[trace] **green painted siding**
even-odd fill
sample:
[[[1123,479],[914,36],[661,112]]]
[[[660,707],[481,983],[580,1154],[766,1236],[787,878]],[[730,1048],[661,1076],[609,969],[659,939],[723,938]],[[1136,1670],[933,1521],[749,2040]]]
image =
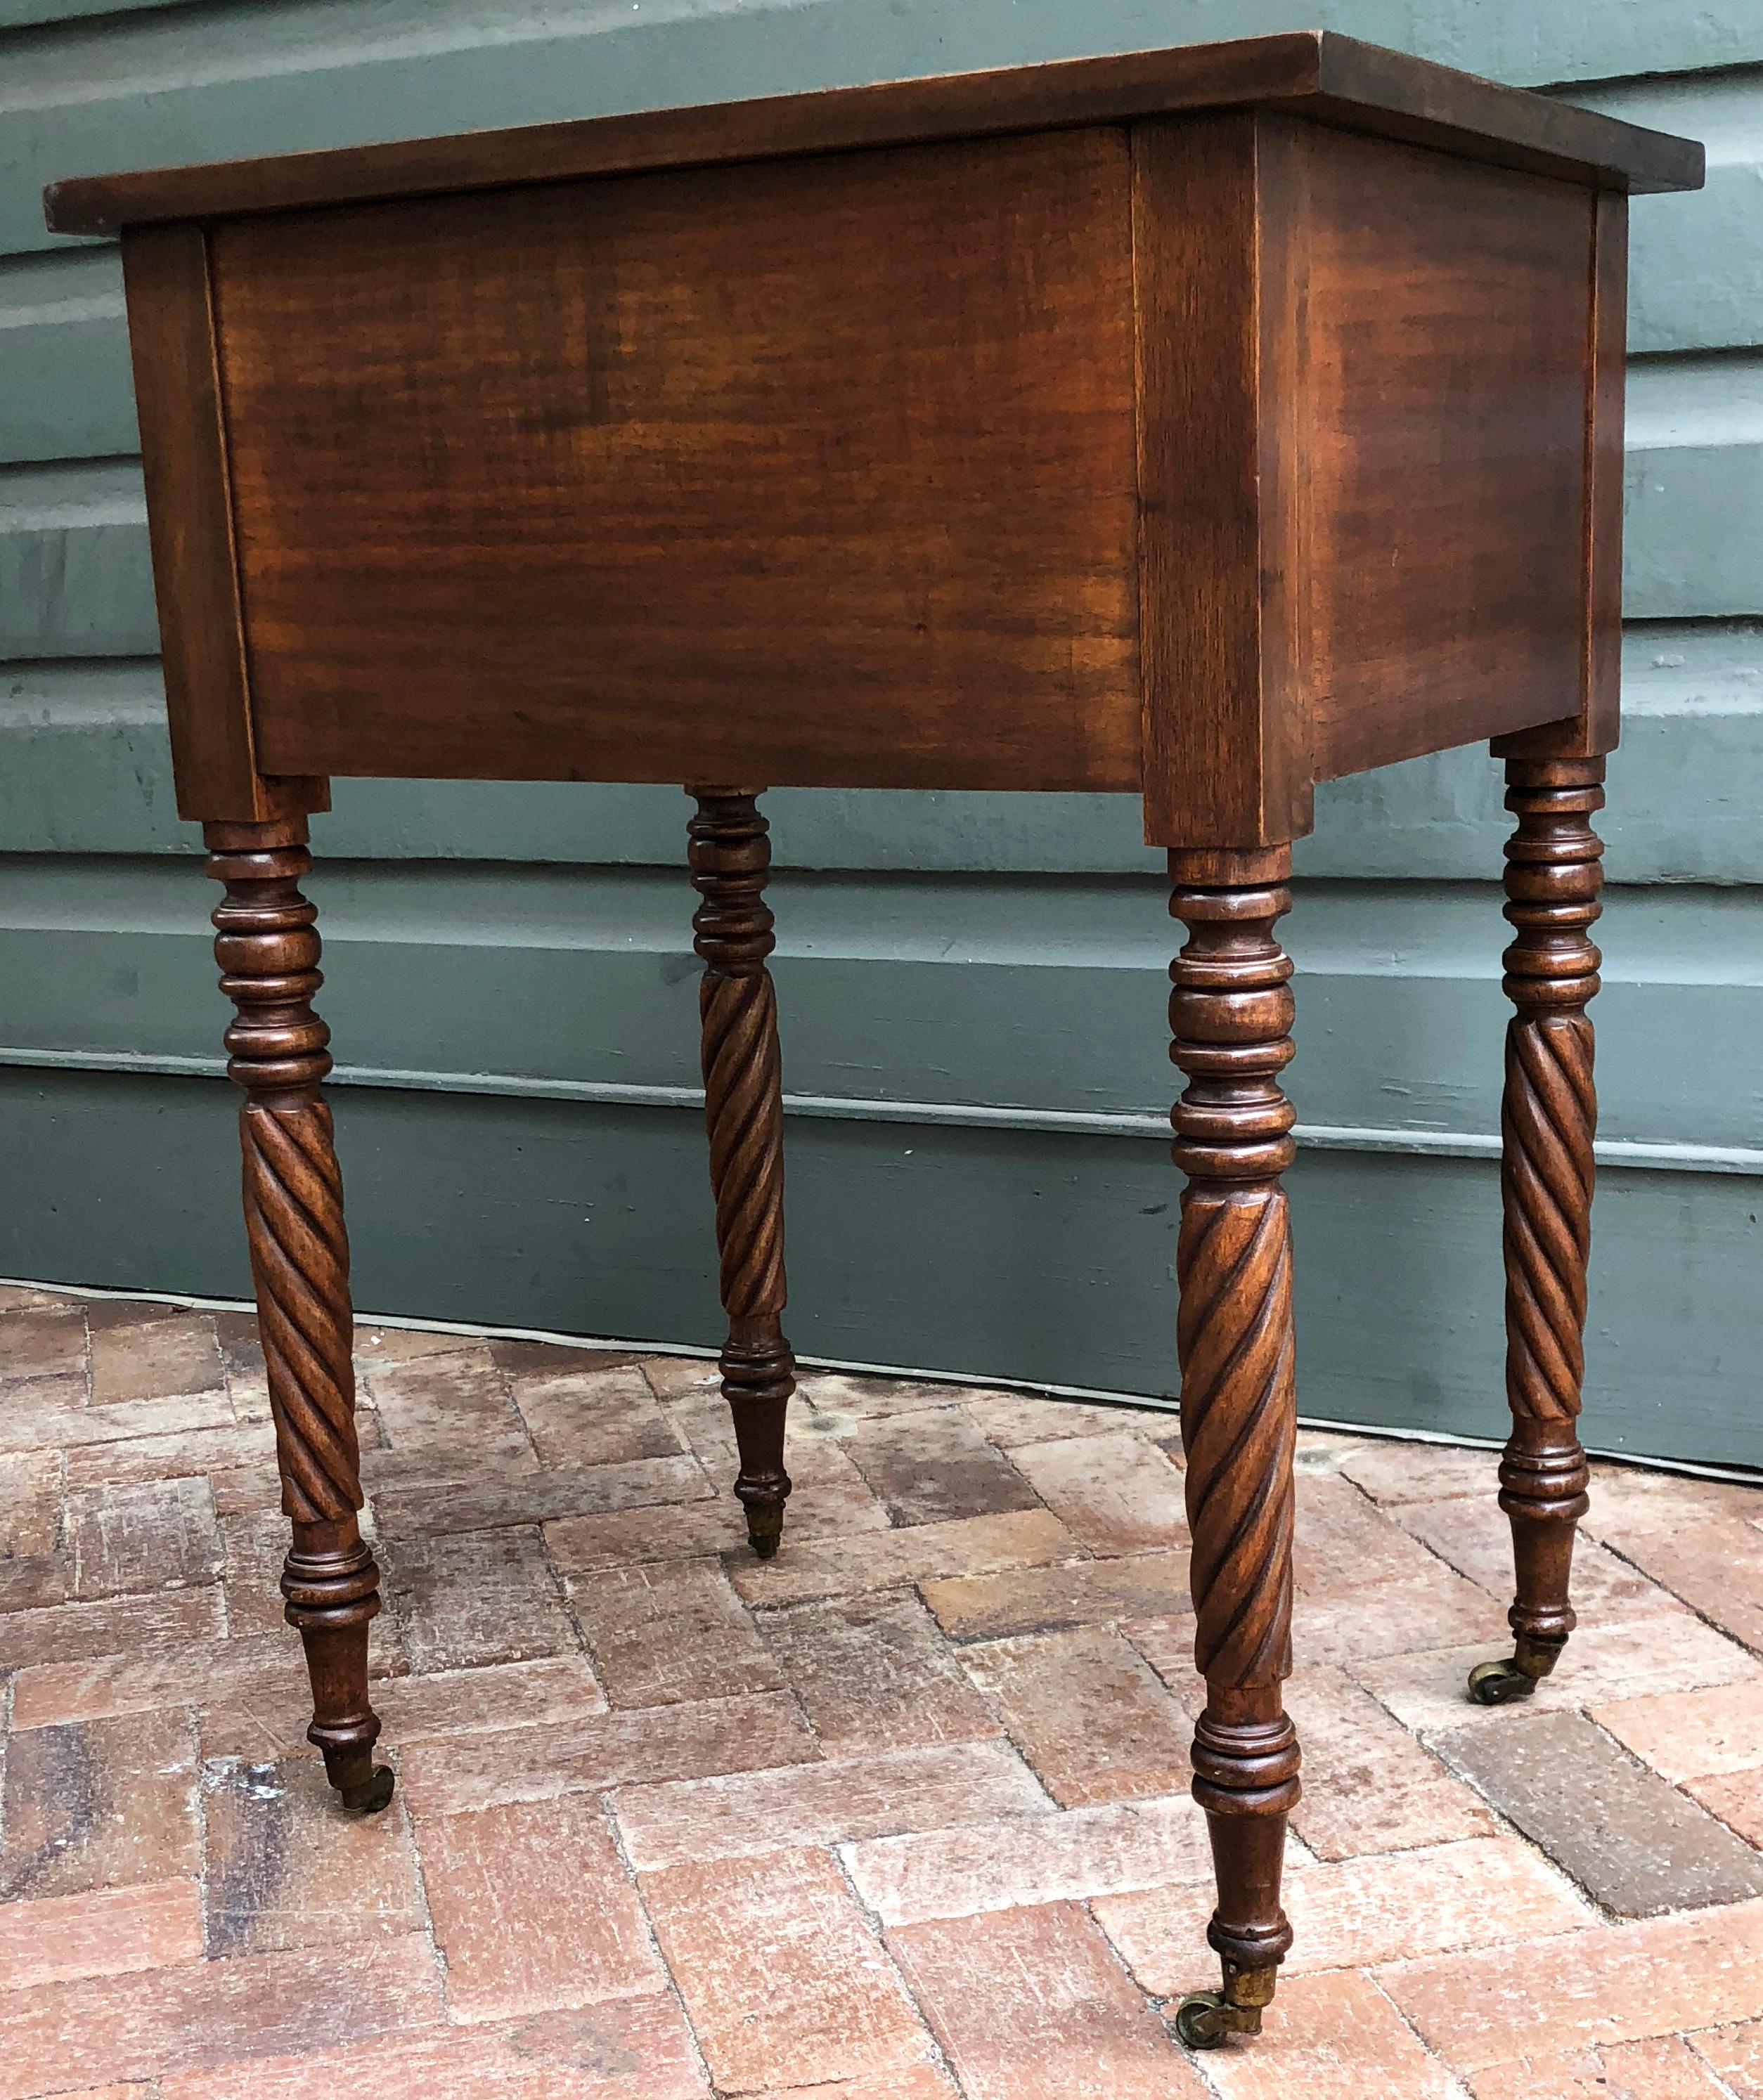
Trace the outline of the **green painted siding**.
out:
[[[1604,1108],[1591,1326],[1588,1440],[1602,1446],[1763,1465],[1750,1379],[1763,1317],[1763,6],[1662,0],[1344,0],[1295,7],[1235,0],[619,0],[555,9],[531,0],[289,0],[220,7],[0,0],[0,1146],[8,1163],[0,1273],[226,1295],[245,1288],[197,841],[173,812],[118,267],[113,248],[48,236],[36,200],[43,182],[90,170],[346,143],[1323,24],[1704,138],[1709,189],[1635,205],[1624,748],[1612,763],[1600,1071]],[[820,1355],[1165,1395],[1172,1379],[1173,1178],[1159,1135],[1168,1103],[1164,887],[1126,798],[787,793],[774,796],[789,1144],[793,1337]],[[716,1338],[680,796],[665,789],[343,782],[314,833],[360,1302],[376,1310],[704,1343]],[[1496,1435],[1502,1426],[1496,1138],[1500,1035],[1498,776],[1482,752],[1424,760],[1324,790],[1288,938],[1299,965],[1301,1404],[1312,1416]]]

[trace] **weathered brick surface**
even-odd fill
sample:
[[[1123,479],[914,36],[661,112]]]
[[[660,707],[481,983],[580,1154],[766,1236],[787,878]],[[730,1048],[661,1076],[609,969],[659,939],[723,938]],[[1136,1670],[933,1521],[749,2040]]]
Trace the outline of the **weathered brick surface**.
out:
[[[970,2100],[1202,2100],[1205,2089],[1080,1905],[1058,1903],[901,1927],[888,1934],[888,1944],[912,1985]]]
[[[423,1870],[435,1940],[444,1957],[448,2001],[454,2019],[473,2023],[654,1994],[666,1985],[637,1895],[624,1870],[599,1802],[579,1793],[558,1802],[516,1803],[425,1821],[420,1836]]]
[[[716,2085],[733,2093],[753,2093],[869,2078],[887,2091],[887,2080],[930,2058],[932,2042],[896,1970],[864,1919],[831,1857],[824,1851],[805,1850],[701,1864],[689,1862],[640,1877],[640,1890]]]
[[[1510,1538],[1493,1499],[1493,1455],[1302,1432],[1293,1710],[1307,1755],[1285,1885],[1297,1939],[1261,2040],[1190,2062],[1168,2037],[1168,1996],[1217,1979],[1203,1934],[1213,1899],[1205,1820],[1186,1793],[1187,1739],[1199,1703],[1174,1418],[925,1382],[809,1373],[791,1417],[793,1499],[782,1556],[758,1564],[731,1493],[737,1453],[714,1363],[362,1325],[359,1427],[388,1599],[369,1653],[399,1793],[379,1818],[342,1814],[306,1736],[310,1693],[276,1586],[285,1543],[261,1353],[250,1317],[0,1289],[0,1670],[10,1674],[0,1823],[0,2100],[287,2100],[351,2091],[395,2100],[710,2100],[712,2089],[781,2100],[966,2100],[1213,2093],[1214,2099],[1763,2100],[1763,1931],[1753,1845],[1763,1842],[1761,1494],[1599,1465],[1575,1583],[1581,1630],[1528,1709],[1479,1710],[1463,1693],[1469,1664],[1506,1652]],[[1617,1908],[1700,1905],[1611,1925],[1571,1875]],[[1513,1836],[1478,1786],[1541,1842]]]
[[[1023,1749],[1049,1792],[1063,1806],[1073,1807],[1167,1793],[1186,1782],[1192,1728],[1187,1715],[1126,1641],[1107,1628],[1093,1627],[977,1645],[962,1652],[974,1680],[994,1700],[1008,1733]]]
[[[1763,1856],[1662,1778],[1637,1765],[1598,1727],[1580,1714],[1513,1714],[1502,1729],[1465,1729],[1435,1738],[1440,1756],[1469,1778],[1493,1805],[1573,1876],[1606,1909],[1633,1918],[1763,1895]]]

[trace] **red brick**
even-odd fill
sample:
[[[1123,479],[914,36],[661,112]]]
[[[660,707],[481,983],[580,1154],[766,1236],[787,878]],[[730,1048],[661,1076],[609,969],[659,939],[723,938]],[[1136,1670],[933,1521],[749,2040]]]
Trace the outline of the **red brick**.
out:
[[[427,1480],[404,1487],[378,1487],[376,1475],[369,1479],[379,1531],[387,1538],[450,1533],[532,1525],[621,1511],[709,1498],[714,1490],[694,1458],[677,1453],[672,1456],[571,1470],[519,1469],[459,1480]]]
[[[1496,1808],[1608,1910],[1630,1917],[1763,1897],[1763,1858],[1699,1805],[1635,1762],[1581,1714],[1545,1711],[1512,1715],[1503,1729],[1465,1728],[1435,1739],[1440,1756],[1472,1780]]]
[[[188,1394],[224,1392],[224,1382],[212,1316],[204,1312],[161,1308],[161,1317],[114,1326],[91,1321],[91,1399],[95,1405],[155,1400]]]
[[[1763,2021],[1753,2019],[1740,2025],[1724,2025],[1696,2032],[1692,2046],[1726,2084],[1736,2100],[1763,2100]]]
[[[381,1542],[383,1586],[397,1617],[411,1669],[419,1674],[566,1652],[577,1647],[576,1634],[536,1530],[510,1529]]]
[[[1300,1671],[1288,1687],[1285,1704],[1297,1727],[1304,1758],[1303,1798],[1295,1815],[1295,1827],[1311,1849],[1325,1860],[1396,1851],[1493,1833],[1494,1821],[1482,1801],[1364,1691],[1337,1670]]]
[[[762,1632],[827,1751],[834,1754],[918,1747],[996,1736],[999,1724],[944,1643],[920,1599],[908,1591],[887,1591],[856,1597],[827,1599],[764,1612]]]
[[[373,1487],[397,1480],[473,1480],[488,1461],[536,1467],[537,1462],[524,1423],[509,1398],[506,1379],[483,1342],[449,1338],[456,1344],[443,1353],[426,1353],[367,1370],[364,1386],[378,1418],[387,1448],[382,1462],[363,1468]]]
[[[426,1821],[421,1839],[423,1871],[435,1939],[445,1957],[447,1996],[454,2019],[475,2023],[652,1994],[665,1987],[635,1890],[626,1875],[599,1802],[579,1793],[552,1801],[515,1803]]]
[[[205,1479],[185,1479],[107,1486],[75,1492],[68,1497],[67,1529],[73,1595],[82,1599],[197,1586],[213,1581],[219,1571],[221,1552],[210,1493]]]
[[[1752,2018],[1763,2001],[1763,1899],[1712,1911],[1591,1928],[1575,1934],[1570,1946],[1527,1939],[1393,1965],[1378,1980],[1428,2043],[1460,2070],[1473,2073],[1513,2059],[1556,2055],[1586,2043],[1606,2045],[1672,2032],[1686,2013],[1710,2026]]]
[[[1599,1705],[1591,1710],[1590,1718],[1668,1780],[1679,1781],[1763,1767],[1763,1679],[1698,1692],[1655,1695]]]
[[[74,1665],[87,1659],[185,1650],[190,1643],[220,1637],[224,1630],[224,1616],[219,1590],[175,1591],[163,1595],[73,1603],[11,1612],[0,1617],[0,1668],[24,1670],[37,1665]]]
[[[58,1558],[33,1557],[0,1558],[0,1613],[47,1609],[65,1602],[66,1577],[64,1565]]]
[[[7,1747],[3,1817],[0,1817],[0,1899],[74,1895],[109,1886],[194,1877],[200,1871],[195,1747],[189,1717],[180,1710],[55,1727],[13,1736]]]
[[[479,1361],[488,1351],[493,1361],[497,1345],[480,1333],[447,1331],[440,1329],[398,1326],[379,1320],[362,1321],[356,1328],[354,1354],[359,1370],[369,1373],[438,1356],[466,1354]]]
[[[1704,1513],[1693,1524],[1677,1530],[1638,1533],[1624,1538],[1621,1551],[1647,1574],[1707,1619],[1753,1648],[1763,1648],[1763,1529],[1738,1516],[1719,1518]]]
[[[773,1693],[619,1713],[493,1732],[481,1732],[412,1748],[400,1758],[400,1786],[410,1810],[418,1815],[457,1813],[509,1801],[546,1799],[580,1790],[594,1791],[803,1762],[818,1758],[818,1748],[789,1695]]]
[[[505,1731],[546,1723],[562,1723],[604,1712],[606,1705],[585,1657],[574,1655],[422,1677],[400,1676],[374,1682],[372,1701],[384,1725],[382,1747],[397,1749],[453,1736]],[[305,1746],[311,1701],[303,1681],[289,1683],[284,1696],[250,1696],[234,1704],[219,1703],[201,1714],[200,1729],[204,1758],[233,1757],[250,1762],[272,1762]]]
[[[179,1879],[5,1904],[0,1913],[0,1990],[15,1990],[53,1983],[159,1968],[202,1958],[203,1937],[200,1890],[193,1879]]]
[[[1371,1979],[1352,1973],[1287,1977],[1283,1971],[1274,2007],[1264,2017],[1263,2034],[1247,2048],[1226,2048],[1204,2058],[1210,2081],[1225,2100],[1364,2100],[1369,2094],[1394,2100],[1460,2100],[1461,2090],[1443,2064],[1430,2055]]]
[[[58,1452],[49,1450],[0,1454],[0,1559],[46,1557],[55,1552],[60,1533],[61,1461]]]
[[[234,1636],[287,1636],[285,1604],[279,1583],[290,1542],[289,1520],[277,1510],[228,1513],[219,1520],[228,1631]],[[405,1668],[397,1621],[390,1610],[383,1610],[369,1625],[369,1670],[374,1677],[400,1674]]]
[[[1428,1581],[1439,1573],[1438,1563],[1427,1550],[1348,1480],[1337,1475],[1299,1471],[1297,1476],[1297,1524],[1293,1553],[1295,1580],[1299,1589],[1313,1597],[1372,1590],[1380,1586]]]
[[[1093,1627],[983,1644],[962,1651],[967,1670],[996,1702],[1008,1733],[1023,1751],[1047,1789],[1062,1806],[1076,1807],[1169,1793],[1186,1781],[1191,1727],[1187,1716],[1125,1639],[1106,1628]]]
[[[1587,2048],[1548,2058],[1522,2059],[1477,2072],[1471,2085],[1474,2100],[1721,2100],[1728,2093],[1680,2037],[1612,2045],[1603,2049]]]
[[[214,1957],[394,1939],[422,1929],[424,1924],[408,1828],[400,1805],[369,1818],[339,1814],[320,1760],[309,1751],[275,1762],[210,1758],[203,1770],[205,1873],[204,1903],[208,1953]]]
[[[1156,1446],[1122,1427],[1102,1433],[1014,1448],[1010,1455],[1040,1495],[1081,1544],[1101,1556],[1134,1554],[1188,1545],[1182,1474]]]
[[[825,1371],[808,1371],[799,1374],[798,1389],[807,1403],[826,1418],[828,1427],[842,1436],[856,1424],[881,1422],[904,1414],[952,1405],[962,1400],[964,1388],[948,1383]]]
[[[245,1468],[262,1482],[272,1503],[279,1497],[273,1432],[268,1423],[238,1423],[223,1392],[191,1397],[89,1410],[77,1427],[88,1434],[63,1434],[55,1440],[68,1445],[66,1482],[69,1489],[131,1482],[150,1482]]]
[[[1363,1438],[1345,1444],[1338,1459],[1338,1471],[1380,1505],[1400,1505],[1452,1498],[1474,1498],[1505,1529],[1496,1502],[1500,1454],[1496,1450],[1391,1439]]]
[[[1677,1534],[1695,1529],[1712,1518],[1763,1522],[1763,1489],[1674,1475],[1618,1462],[1597,1462],[1592,1467],[1589,1512],[1581,1520],[1580,1530],[1626,1550],[1628,1543],[1646,1534]]]
[[[51,1303],[38,1308],[5,1312],[0,1318],[0,1377],[7,1385],[50,1378],[84,1380],[87,1371],[87,1339],[83,1313],[77,1304]]]
[[[682,1445],[636,1363],[617,1367],[533,1367],[508,1370],[511,1396],[525,1423],[542,1465],[560,1467],[588,1467],[678,1454]],[[492,1344],[493,1357],[499,1353],[498,1345]]]
[[[1649,1694],[1683,1691],[1752,1679],[1762,1674],[1756,1658],[1710,1627],[1687,1616],[1653,1614],[1627,1623],[1587,1622],[1578,1628],[1555,1672],[1539,1683],[1528,1710],[1590,1706]],[[1425,1736],[1466,1725],[1501,1726],[1509,1710],[1471,1705],[1465,1688],[1470,1667],[1494,1656],[1511,1652],[1509,1632],[1500,1638],[1474,1645],[1429,1649],[1361,1662],[1352,1671],[1404,1724]]]
[[[284,1696],[305,1679],[299,1641],[290,1634],[274,1638],[192,1641],[185,1647],[136,1656],[106,1652],[76,1663],[40,1665],[20,1670],[14,1682],[13,1726],[15,1731],[258,1695]],[[179,1595],[211,1597],[212,1592],[172,1593],[169,1604]]]
[[[841,1856],[864,1903],[888,1926],[1000,1909],[1013,1909],[1211,1878],[1212,1862],[1204,1814],[1185,1796],[1067,1811],[1032,1819],[870,1840],[843,1846]]]
[[[1099,1932],[1076,1904],[1059,1903],[902,1927],[889,1933],[888,1941],[971,2100],[1200,2100],[1205,2091],[1153,2013],[1121,1971]]]
[[[369,2100],[709,2100],[688,2028],[671,1996],[623,2000],[584,2010],[541,2014],[493,2027],[430,2029],[364,2043],[360,2046],[267,2058],[162,2080],[161,2100],[312,2100],[315,2093],[358,2094]]]
[[[945,2072],[935,2063],[923,2062],[877,2077],[818,2084],[810,2087],[792,2087],[785,2090],[773,2089],[769,2100],[959,2100],[956,2088]]]
[[[141,2080],[257,2055],[274,2056],[437,2023],[442,2013],[432,1955],[426,1937],[416,1935],[369,1950],[308,1950],[192,1964],[129,1976],[50,1985],[0,1994],[0,2100],[19,2100],[103,2080]]]
[[[1047,1813],[1049,1804],[1030,1771],[1007,1744],[973,1743],[798,1764],[783,1770],[753,1770],[671,1783],[630,1785],[615,1795],[613,1805],[625,1852],[638,1871],[784,1848]]]
[[[1504,1607],[1511,1597],[1514,1579],[1509,1523],[1491,1499],[1421,1501],[1391,1510],[1393,1519]],[[1624,1620],[1654,1612],[1681,1612],[1681,1603],[1592,1538],[1583,1536],[1575,1542],[1571,1575],[1572,1599],[1583,1619]]]
[[[1288,1864],[1282,1899],[1296,1935],[1282,1975],[1388,1962],[1419,1949],[1472,1949],[1496,1941],[1570,1931],[1591,1926],[1594,1915],[1561,1878],[1515,1838],[1471,1839],[1413,1851],[1310,1865]],[[1214,1900],[1211,1889],[1204,1885],[1102,1898],[1094,1908],[1143,1988],[1160,1997],[1191,1989],[1206,1962],[1205,1930]]]
[[[997,1573],[926,1582],[921,1586],[925,1599],[950,1639],[963,1640],[1061,1629],[1185,1612],[1189,1608],[1186,1551],[1146,1553],[1126,1558],[1071,1561],[1054,1567],[1013,1569]]]
[[[920,1525],[1038,1507],[1038,1497],[1010,1460],[988,1440],[958,1408],[950,1405],[865,1423],[842,1439],[845,1449],[898,1525]]]
[[[1754,1847],[1763,1850],[1763,1768],[1753,1768],[1742,1772],[1712,1776],[1685,1783],[1685,1791]]]
[[[804,1543],[768,1562],[736,1560],[729,1570],[737,1590],[752,1603],[772,1604],[907,1585],[932,1577],[976,1573],[1009,1567],[1043,1564],[1074,1556],[1079,1550],[1066,1529],[1049,1511],[1037,1509]]]
[[[708,1393],[720,1394],[721,1374],[714,1353],[700,1357],[647,1356],[642,1359],[642,1367],[646,1379],[658,1399],[665,1404]]]
[[[752,1617],[715,1560],[674,1560],[573,1577],[568,1592],[610,1702],[616,1707],[639,1707],[777,1689],[784,1682],[782,1672],[759,1637]]]
[[[687,1863],[640,1877],[639,1886],[669,1967],[676,1979],[715,2085],[732,2092],[748,2093],[902,2074],[931,2056],[931,2043],[894,1967],[865,1923],[832,1860],[824,1852],[800,1850],[705,1864]]]
[[[1165,1412],[1089,1404],[1002,1390],[962,1390],[957,1396],[963,1410],[990,1440],[1005,1449],[1135,1428],[1149,1438],[1169,1434],[1176,1426],[1173,1418]]]

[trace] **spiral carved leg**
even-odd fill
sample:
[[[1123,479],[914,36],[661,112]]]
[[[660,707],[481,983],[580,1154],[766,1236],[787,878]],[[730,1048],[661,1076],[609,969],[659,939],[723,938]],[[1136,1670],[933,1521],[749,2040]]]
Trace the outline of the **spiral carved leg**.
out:
[[[731,1410],[740,1461],[734,1492],[744,1507],[750,1542],[762,1559],[777,1553],[791,1482],[784,1465],[785,1418],[794,1383],[794,1360],[780,1326],[786,1295],[783,1251],[783,1162],[781,1080],[775,990],[765,962],[775,946],[772,915],[762,898],[771,862],[767,822],[757,811],[756,790],[709,787],[690,789],[699,806],[687,824],[692,880],[701,901],[693,920],[696,951],[705,965],[700,986],[701,1048],[712,1184],[720,1259],[720,1296],[730,1326],[721,1359],[723,1392]]]
[[[1290,1669],[1295,1415],[1289,1217],[1279,1177],[1293,1157],[1292,1112],[1278,1079],[1292,1054],[1291,966],[1273,931],[1289,903],[1288,849],[1171,853],[1172,910],[1190,935],[1171,969],[1172,1057],[1189,1080],[1173,1115],[1175,1162],[1186,1176],[1177,1253],[1182,1425],[1199,1666],[1208,1694],[1193,1745],[1194,1795],[1208,1813],[1218,1899],[1207,1938],[1223,1963],[1223,1989],[1183,2001],[1177,2032],[1190,2046],[1215,2046],[1231,2033],[1257,2033],[1292,1934],[1279,1902],[1286,1822],[1299,1797],[1297,1743],[1279,1689]]]
[[[1500,1467],[1500,1505],[1510,1520],[1514,1546],[1515,1600],[1508,1616],[1516,1639],[1513,1657],[1479,1665],[1469,1676],[1470,1696],[1486,1705],[1527,1696],[1554,1665],[1575,1622],[1568,1593],[1576,1525],[1588,1507],[1588,1467],[1575,1431],[1580,1407],[1596,1115],[1593,1028],[1585,1008],[1598,988],[1599,952],[1588,934],[1599,914],[1601,846],[1589,819],[1602,805],[1602,759],[1509,759],[1507,805],[1519,821],[1506,849],[1505,915],[1517,934],[1505,955],[1505,990],[1517,1010],[1507,1031],[1502,1119],[1503,1244],[1506,1283],[1506,1390],[1513,1427]]]
[[[282,1483],[282,1507],[292,1520],[293,1542],[281,1582],[289,1621],[302,1634],[315,1705],[309,1738],[324,1755],[328,1776],[348,1808],[370,1812],[390,1802],[393,1774],[372,1759],[381,1724],[368,1699],[367,1628],[380,1607],[378,1568],[358,1528],[362,1499],[354,1404],[347,1248],[330,1114],[319,1089],[330,1067],[328,1030],[310,1004],[321,982],[315,911],[298,886],[310,867],[303,819],[206,826],[210,873],[225,886],[225,898],[213,914],[222,986],[237,1011],[226,1036],[230,1075],[245,1092],[241,1117],[245,1216]]]

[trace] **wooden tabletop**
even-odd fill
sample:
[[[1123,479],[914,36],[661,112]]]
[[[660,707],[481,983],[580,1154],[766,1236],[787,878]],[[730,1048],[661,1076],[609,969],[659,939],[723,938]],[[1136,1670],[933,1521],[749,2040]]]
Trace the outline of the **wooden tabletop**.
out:
[[[82,178],[51,185],[44,197],[48,226],[64,233],[112,234],[126,226],[625,172],[1086,125],[1201,108],[1274,107],[1521,170],[1633,192],[1697,188],[1703,178],[1702,147],[1334,33],[1315,31],[717,104],[184,168]]]

